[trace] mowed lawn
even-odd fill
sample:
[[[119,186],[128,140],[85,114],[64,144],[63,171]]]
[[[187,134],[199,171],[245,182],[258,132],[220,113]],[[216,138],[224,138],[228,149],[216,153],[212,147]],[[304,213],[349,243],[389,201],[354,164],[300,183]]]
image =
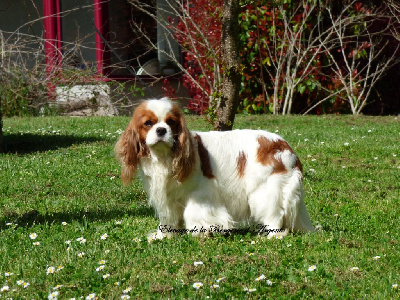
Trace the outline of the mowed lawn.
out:
[[[183,235],[149,244],[145,236],[157,227],[158,223],[142,189],[141,180],[136,180],[132,186],[125,188],[121,186],[119,175],[120,169],[113,155],[113,146],[129,121],[126,117],[79,117],[5,118],[3,124],[7,153],[0,156],[0,299],[72,299],[140,299],[155,298],[187,299],[300,298],[395,299],[400,297],[400,205],[400,121],[399,117],[297,116],[267,116],[237,116],[235,128],[265,129],[280,134],[291,144],[303,163],[304,175],[305,201],[314,224],[323,230],[310,234],[297,234],[278,239],[267,240],[250,233],[246,235],[219,236],[203,239]],[[189,128],[197,130],[207,130],[211,127],[202,117],[187,117]]]

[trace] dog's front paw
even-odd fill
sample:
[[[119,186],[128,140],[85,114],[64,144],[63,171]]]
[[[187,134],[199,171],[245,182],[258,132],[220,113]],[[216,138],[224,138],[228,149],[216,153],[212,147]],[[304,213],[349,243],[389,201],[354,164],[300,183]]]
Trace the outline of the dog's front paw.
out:
[[[148,242],[151,243],[155,241],[156,240],[160,240],[164,238],[165,237],[162,233],[158,231],[154,231],[154,232],[149,233],[147,237]]]

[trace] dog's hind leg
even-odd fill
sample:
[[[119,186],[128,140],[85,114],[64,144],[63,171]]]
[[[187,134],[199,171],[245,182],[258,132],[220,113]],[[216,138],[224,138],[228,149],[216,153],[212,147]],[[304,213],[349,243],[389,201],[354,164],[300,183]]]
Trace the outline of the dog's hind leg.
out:
[[[269,237],[276,235],[286,235],[288,232],[285,222],[285,209],[283,201],[282,182],[282,175],[271,175],[266,182],[260,185],[250,194],[248,199],[251,213],[251,219],[254,223],[260,234],[266,235]]]
[[[275,174],[269,177],[265,183],[261,185],[249,195],[249,204],[251,212],[252,221],[258,226],[263,226],[263,233],[269,237],[280,235],[287,235],[289,230],[296,231],[313,231],[313,227],[303,200],[303,191],[300,171],[295,171],[290,174]]]

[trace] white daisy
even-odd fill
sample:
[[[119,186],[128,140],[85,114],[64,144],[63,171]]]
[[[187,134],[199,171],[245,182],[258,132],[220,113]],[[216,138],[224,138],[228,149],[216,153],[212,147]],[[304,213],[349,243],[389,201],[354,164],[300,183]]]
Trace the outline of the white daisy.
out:
[[[96,269],[97,273],[98,272],[104,269],[105,267],[106,266],[102,265],[97,268]]]
[[[266,279],[266,277],[263,273],[262,275],[256,278],[255,281],[260,281]]]
[[[84,244],[86,241],[86,239],[82,237],[78,238],[75,240],[79,242],[82,244]]]
[[[53,292],[48,295],[48,299],[50,300],[54,300],[58,298],[56,297],[60,294],[59,293],[58,291],[55,291]]]
[[[58,284],[60,285],[55,285],[57,286],[53,287],[53,290],[57,290],[62,288],[64,286],[62,285]]]
[[[309,267],[308,270],[308,271],[312,272],[316,270],[317,269],[316,265],[313,265]]]
[[[198,289],[202,287],[204,285],[200,282],[196,282],[193,284],[193,288]]]
[[[1,287],[0,291],[2,292],[9,291],[10,290],[9,286],[5,285],[6,286]]]
[[[125,289],[121,292],[124,294],[126,294],[130,292],[131,290],[132,292],[132,287],[129,287]]]

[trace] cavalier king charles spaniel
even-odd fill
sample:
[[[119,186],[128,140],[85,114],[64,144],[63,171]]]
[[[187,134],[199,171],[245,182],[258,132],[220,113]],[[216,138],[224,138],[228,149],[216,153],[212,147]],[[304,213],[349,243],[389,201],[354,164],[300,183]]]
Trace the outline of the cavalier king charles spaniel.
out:
[[[122,165],[121,179],[125,185],[133,180],[138,166],[150,204],[161,222],[153,237],[159,239],[183,232],[199,235],[209,235],[215,233],[229,233],[242,228],[253,229],[258,233],[270,237],[276,235],[286,235],[289,231],[314,231],[312,223],[303,200],[302,175],[302,167],[299,159],[286,141],[276,134],[261,130],[237,130],[222,132],[190,132],[178,107],[166,98],[158,100],[147,100],[137,107],[129,124],[115,146],[116,155]]]

